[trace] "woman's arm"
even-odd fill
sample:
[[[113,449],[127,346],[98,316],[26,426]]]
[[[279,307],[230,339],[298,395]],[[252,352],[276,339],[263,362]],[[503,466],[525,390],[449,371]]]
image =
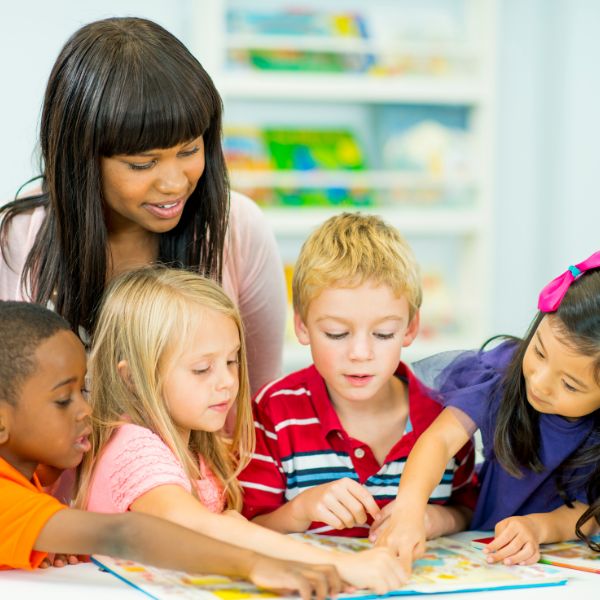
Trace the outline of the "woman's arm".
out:
[[[194,572],[207,572],[248,578],[257,585],[276,589],[299,590],[304,600],[310,600],[313,592],[322,600],[328,595],[338,593],[341,588],[341,582],[334,569],[326,567],[316,568],[296,563],[277,561],[191,531],[183,527],[147,515],[131,513],[115,514],[101,514],[64,508],[50,518],[37,537],[34,547],[37,551],[79,554],[104,554],[134,560],[164,568]]]
[[[223,279],[223,287],[231,295],[235,289],[245,329],[251,388],[253,394],[266,383],[280,376],[282,367],[282,359],[287,303],[283,266],[275,238],[261,209],[250,199],[233,191],[231,195],[230,238],[226,251]]]
[[[154,488],[142,495],[131,504],[130,510],[158,516],[220,540],[226,540],[238,546],[248,549],[260,549],[260,552],[268,556],[291,560],[297,560],[313,564],[331,563],[336,567],[344,580],[355,586],[373,588],[379,595],[398,587],[405,579],[399,566],[387,549],[375,549],[356,554],[333,552],[311,545],[225,513],[217,514],[211,512],[189,493],[179,486],[164,485]]]

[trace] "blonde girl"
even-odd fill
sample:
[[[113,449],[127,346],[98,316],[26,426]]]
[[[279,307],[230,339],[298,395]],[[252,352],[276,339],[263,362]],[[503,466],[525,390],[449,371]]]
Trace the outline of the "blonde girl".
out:
[[[241,492],[236,476],[247,463],[253,450],[254,441],[243,331],[237,308],[217,284],[194,273],[161,267],[150,267],[122,275],[112,283],[101,307],[90,358],[94,427],[91,452],[86,456],[81,473],[78,504],[99,512],[140,512],[158,516],[208,535],[267,555],[316,563],[333,563],[347,583],[385,593],[403,582],[403,573],[388,549],[375,549],[357,555],[328,552],[250,523],[236,512],[241,506]],[[236,405],[235,423],[231,439],[225,439],[220,432],[230,409]]]

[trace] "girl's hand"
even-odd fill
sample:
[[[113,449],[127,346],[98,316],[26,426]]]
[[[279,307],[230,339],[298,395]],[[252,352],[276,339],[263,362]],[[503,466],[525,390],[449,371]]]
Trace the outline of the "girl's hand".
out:
[[[60,568],[69,565],[73,565],[78,564],[83,557],[75,556],[77,555],[57,554],[49,554],[40,564],[38,568],[45,569],[51,567],[51,566]]]
[[[369,588],[379,595],[385,594],[400,587],[408,581],[408,576],[389,548],[373,548],[362,552],[349,554],[337,553],[335,563],[343,579],[356,588]]]
[[[375,518],[379,515],[380,510],[371,494],[358,482],[348,478],[344,478],[311,488],[303,492],[291,501],[291,508],[294,519],[301,528],[296,530],[302,531],[307,529],[312,522],[322,522],[336,529],[350,528],[366,523],[368,514]]]
[[[451,519],[447,513],[446,507],[432,504],[428,504],[425,509],[425,519],[424,523],[425,529],[425,536],[427,540],[436,538],[447,534],[451,528]],[[393,514],[396,501],[394,500],[381,509],[379,516],[374,521],[370,528],[369,539],[372,543],[376,542],[379,535],[389,524],[389,517]]]
[[[410,576],[412,569],[412,562],[424,554],[426,537],[425,514],[426,510],[423,506],[423,511],[390,509],[382,516],[386,523],[380,523],[378,518],[372,528],[376,534],[375,546],[380,547],[386,547],[390,549],[393,555],[397,556],[401,567],[406,579]],[[387,509],[383,508],[382,514]]]
[[[272,558],[260,556],[254,564],[248,576],[249,580],[259,587],[275,590],[285,595],[291,592],[298,592],[303,600],[310,600],[314,597],[318,600],[324,600],[328,597],[334,597],[341,591],[343,586],[342,581],[335,567],[330,565],[311,565],[298,562],[277,560]]]
[[[495,539],[482,550],[488,555],[488,563],[501,562],[506,565],[521,564],[519,565],[532,564],[538,561],[540,557],[539,547],[540,533],[535,520],[528,516],[517,516],[502,520],[495,526]]]

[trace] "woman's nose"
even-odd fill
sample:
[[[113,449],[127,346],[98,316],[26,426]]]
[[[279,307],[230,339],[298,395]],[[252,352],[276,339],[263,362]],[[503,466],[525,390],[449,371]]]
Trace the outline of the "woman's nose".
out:
[[[162,194],[172,196],[174,199],[185,192],[187,185],[187,178],[183,169],[175,164],[166,164],[158,171],[157,176],[156,187]]]

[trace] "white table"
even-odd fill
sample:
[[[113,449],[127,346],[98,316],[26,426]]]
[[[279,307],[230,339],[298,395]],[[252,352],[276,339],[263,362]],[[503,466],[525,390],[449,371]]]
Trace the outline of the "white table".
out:
[[[29,600],[33,598],[42,598],[46,600],[142,600],[148,596],[129,586],[111,574],[100,571],[94,563],[83,563],[59,568],[52,568],[30,572],[22,571],[0,571],[0,600]],[[600,600],[600,574],[586,573],[569,569],[561,569],[569,579],[566,585],[540,588],[533,588],[453,594],[438,594],[431,596],[432,600],[442,599],[455,600],[462,598],[469,600],[536,600],[540,598],[544,600],[564,600],[568,597],[572,600]],[[486,535],[481,532],[465,532],[456,536],[461,539],[472,539]]]

